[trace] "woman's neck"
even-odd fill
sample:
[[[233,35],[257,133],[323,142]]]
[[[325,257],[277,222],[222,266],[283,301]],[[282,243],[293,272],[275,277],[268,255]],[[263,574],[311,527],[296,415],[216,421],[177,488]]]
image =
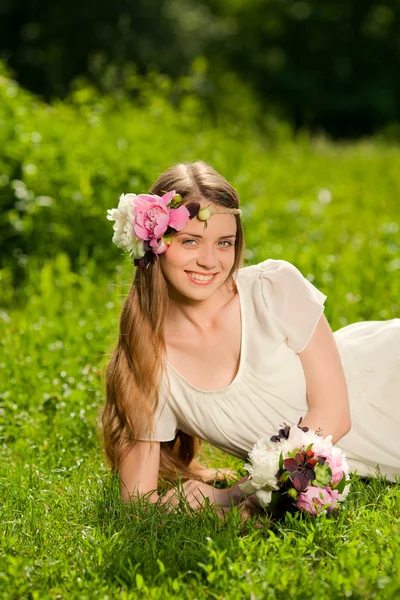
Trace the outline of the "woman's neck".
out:
[[[167,337],[169,332],[172,334],[186,333],[193,329],[197,331],[206,333],[214,331],[217,327],[226,306],[230,303],[238,291],[232,279],[231,282],[223,284],[211,297],[203,301],[196,301],[175,297],[173,293],[170,294],[168,311],[165,324],[165,333]]]

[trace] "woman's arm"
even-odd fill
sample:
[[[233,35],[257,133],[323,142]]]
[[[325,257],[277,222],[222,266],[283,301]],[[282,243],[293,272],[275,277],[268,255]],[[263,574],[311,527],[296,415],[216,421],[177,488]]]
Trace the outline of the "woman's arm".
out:
[[[321,427],[323,436],[332,435],[332,443],[334,444],[350,431],[351,425],[351,418],[347,385],[339,352],[330,326],[324,314],[322,313],[311,339],[304,350],[299,353],[306,379],[307,396],[310,409],[300,425],[316,430]]]
[[[321,428],[323,436],[332,435],[333,445],[351,429],[351,420],[347,385],[339,352],[330,326],[324,314],[322,313],[311,339],[303,351],[299,355],[305,373],[308,402],[310,407],[308,412],[300,424],[314,430]],[[239,487],[239,483],[246,481],[249,476],[245,476],[233,486],[225,490],[227,494],[224,506],[229,506],[231,500],[236,505],[242,503],[247,496]]]
[[[205,503],[205,499],[208,498],[211,504],[217,504],[223,507],[228,507],[232,505],[237,505],[248,497],[239,487],[239,484],[248,479],[248,474],[231,487],[220,489],[198,480],[191,479],[184,482],[182,486],[182,490],[184,495],[192,508],[199,509]],[[177,505],[179,501],[178,487],[174,486],[164,494],[160,500],[161,504],[168,504],[170,508]]]
[[[323,313],[307,346],[299,355],[305,373],[308,402],[310,407],[308,412],[300,424],[314,430],[321,428],[323,436],[332,435],[333,445],[351,429],[351,420],[347,385],[339,352],[330,325]],[[228,507],[232,504],[241,506],[243,503],[247,512],[252,506],[251,514],[259,510],[257,503],[252,496],[248,496],[239,488],[239,484],[247,480],[249,476],[245,476],[233,486],[220,491],[224,492],[221,503],[223,507]]]
[[[149,494],[149,501],[153,503],[157,502],[172,510],[179,502],[179,491],[176,485],[160,497],[157,490],[160,459],[160,442],[146,441],[137,441],[135,445],[124,455],[119,469],[121,494],[123,501],[127,502],[136,500],[140,495]],[[182,488],[183,494],[193,508],[198,509],[204,504],[205,498],[209,498],[211,504],[215,503],[224,506],[228,506],[232,503],[237,504],[245,499],[246,495],[241,491],[237,484],[229,488],[219,489],[197,480],[188,480],[183,483]],[[248,477],[244,477],[239,483]]]
[[[154,441],[137,441],[133,447],[123,455],[119,471],[121,496],[124,502],[128,502],[137,498],[137,496],[153,491],[149,499],[152,503],[158,500],[157,488],[160,459],[160,442]]]

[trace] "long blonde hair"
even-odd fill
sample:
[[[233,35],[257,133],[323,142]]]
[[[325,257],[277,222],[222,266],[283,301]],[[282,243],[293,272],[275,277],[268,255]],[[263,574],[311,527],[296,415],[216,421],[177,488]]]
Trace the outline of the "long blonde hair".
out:
[[[147,436],[150,432],[154,414],[157,408],[161,381],[164,373],[163,358],[165,354],[164,324],[168,308],[168,293],[167,284],[160,267],[160,261],[155,261],[147,268],[136,268],[135,275],[121,313],[117,343],[106,369],[106,401],[102,411],[102,435],[106,455],[113,469],[118,471],[123,455],[143,436]],[[196,161],[176,164],[160,175],[149,192],[160,195],[167,191],[174,190],[181,195],[184,204],[194,199],[203,198],[223,207],[239,208],[239,198],[237,193],[224,177],[203,161]],[[223,470],[209,469],[198,462],[195,457],[199,449],[200,439],[178,430],[173,440],[160,443],[160,478],[175,482],[179,477],[199,479],[206,481],[224,478]],[[244,242],[243,230],[240,216],[236,215],[237,235],[235,243],[235,258],[230,277],[242,266]]]

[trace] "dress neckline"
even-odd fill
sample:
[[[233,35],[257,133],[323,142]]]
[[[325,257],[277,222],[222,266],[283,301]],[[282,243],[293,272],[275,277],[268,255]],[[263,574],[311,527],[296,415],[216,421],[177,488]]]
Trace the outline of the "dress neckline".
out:
[[[239,300],[241,320],[241,341],[239,363],[239,367],[235,377],[229,385],[223,388],[216,390],[203,390],[193,385],[182,375],[175,368],[172,364],[165,360],[166,365],[170,369],[189,387],[199,393],[204,394],[219,394],[227,392],[236,385],[241,378],[244,369],[245,361],[245,343],[246,325],[244,315],[245,311],[244,308],[243,291],[237,277],[233,276],[237,288]]]

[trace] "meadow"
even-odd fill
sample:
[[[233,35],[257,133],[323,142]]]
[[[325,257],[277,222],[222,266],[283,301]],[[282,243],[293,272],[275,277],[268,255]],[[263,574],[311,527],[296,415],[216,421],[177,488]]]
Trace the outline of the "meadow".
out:
[[[272,257],[292,261],[327,297],[325,313],[334,331],[353,321],[399,317],[400,305],[400,148],[380,138],[350,144],[334,144],[322,136],[312,138],[305,132],[293,136],[284,125],[267,125],[263,133],[242,118],[218,123],[205,120],[194,100],[175,108],[154,92],[135,105],[123,99],[98,96],[84,85],[67,101],[44,105],[4,75],[0,82],[0,142],[1,262],[0,335],[0,600],[187,598],[243,599],[396,598],[400,597],[400,487],[378,476],[365,481],[352,474],[352,491],[345,507],[337,518],[289,515],[260,529],[250,519],[242,524],[235,510],[223,522],[209,506],[193,515],[183,510],[167,516],[154,506],[120,504],[118,482],[106,466],[99,438],[99,413],[104,397],[104,370],[118,332],[119,313],[133,274],[131,262],[111,245],[112,227],[104,214],[116,204],[120,192],[146,190],[158,173],[173,162],[198,159],[208,161],[236,187],[241,198],[246,236],[246,265]],[[200,457],[209,466],[231,466],[242,477],[244,463],[203,442]]]

